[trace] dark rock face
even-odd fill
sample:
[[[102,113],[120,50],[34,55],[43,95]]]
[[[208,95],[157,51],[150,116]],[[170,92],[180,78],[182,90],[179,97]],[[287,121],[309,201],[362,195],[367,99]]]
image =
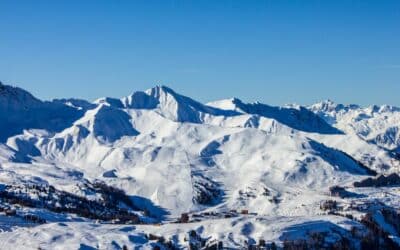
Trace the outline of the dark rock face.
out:
[[[400,177],[398,174],[394,173],[391,174],[387,176],[381,175],[379,177],[375,178],[368,178],[359,182],[355,182],[353,185],[356,187],[377,187],[392,186],[396,186],[400,185]]]
[[[199,204],[206,205],[214,205],[218,203],[223,199],[224,193],[222,188],[220,184],[202,175],[194,173],[192,176],[193,188],[195,193],[193,199],[194,202]]]

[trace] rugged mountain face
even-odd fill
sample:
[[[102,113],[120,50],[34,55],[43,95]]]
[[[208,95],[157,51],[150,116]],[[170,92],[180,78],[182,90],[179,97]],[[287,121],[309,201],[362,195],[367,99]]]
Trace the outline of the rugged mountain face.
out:
[[[39,100],[26,91],[20,88],[3,85],[0,82],[0,130],[2,131],[0,135],[0,141],[3,142],[9,137],[17,134],[22,133],[23,129],[44,129],[50,132],[55,132],[60,131],[65,128],[71,126],[74,121],[84,114],[82,111],[75,108],[54,102],[43,102]]]
[[[354,105],[348,105],[336,104],[331,101],[325,101],[310,106],[309,109],[317,114],[332,125],[346,132],[355,134],[367,141],[394,152],[396,153],[400,153],[400,108],[386,105],[380,106],[372,106],[364,108]]]
[[[188,97],[179,94],[165,86],[157,86],[144,92],[135,92],[130,96],[122,98],[122,102],[125,108],[138,109],[157,109],[161,115],[171,120],[179,122],[184,122],[199,123],[203,122],[203,118],[208,115],[221,116],[227,116],[236,115],[237,113],[233,111],[226,111],[204,105]]]
[[[6,185],[11,190],[34,186],[33,190],[57,190],[57,195],[39,194],[53,204],[57,204],[59,197],[69,197],[70,202],[91,200],[112,219],[112,215],[136,217],[143,223],[175,220],[184,212],[196,216],[202,232],[224,233],[228,244],[243,246],[245,240],[254,239],[258,228],[277,241],[291,234],[284,232],[288,226],[294,226],[296,218],[300,218],[298,222],[321,216],[321,203],[330,198],[330,186],[348,186],[375,173],[385,174],[399,171],[399,161],[391,151],[398,147],[398,131],[395,126],[398,109],[391,107],[363,109],[356,106],[347,106],[323,103],[307,107],[275,107],[260,103],[246,104],[236,98],[203,104],[180,94],[165,86],[158,86],[145,91],[139,91],[121,99],[108,97],[99,99],[92,103],[84,100],[68,99],[41,101],[22,89],[0,85],[0,183]],[[240,220],[239,210],[254,212],[261,217],[247,220],[236,232],[225,231],[211,223],[216,219],[235,217]],[[129,207],[104,206],[104,189],[120,196],[136,210],[132,212]],[[51,210],[43,213],[44,205],[28,210],[37,215],[43,215],[47,221],[60,222],[60,217],[54,214],[61,209],[52,205]],[[281,236],[267,233],[264,223],[279,218]],[[340,227],[338,218],[331,217],[322,218],[332,224],[325,229]],[[100,193],[93,188],[87,188],[88,183],[104,183]],[[8,202],[27,195],[4,193]],[[37,199],[33,193],[30,199],[18,203],[34,205]],[[79,221],[79,214],[71,219],[62,217],[63,222]],[[143,237],[136,235],[133,243],[143,242]],[[370,193],[353,197],[370,197]],[[94,212],[89,211],[92,216],[102,217]],[[88,229],[93,221],[85,221]],[[166,232],[173,232],[168,228],[174,226],[166,225]],[[342,239],[349,229],[343,229]],[[226,226],[231,222],[218,222]]]
[[[275,107],[260,103],[246,104],[237,98],[233,98],[233,99],[214,102],[208,104],[215,107],[230,109],[234,110],[243,114],[250,114],[275,120],[285,125],[294,129],[306,132],[313,132],[323,134],[339,134],[342,132],[335,128],[332,127],[323,120],[317,116],[312,112],[301,106],[297,108],[287,107]]]

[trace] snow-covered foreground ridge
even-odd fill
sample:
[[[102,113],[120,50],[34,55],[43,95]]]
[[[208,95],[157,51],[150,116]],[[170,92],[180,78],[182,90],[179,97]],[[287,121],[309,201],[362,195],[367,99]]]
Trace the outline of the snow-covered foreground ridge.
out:
[[[158,86],[145,91],[138,91],[120,99],[107,97],[91,102],[75,99],[39,100],[23,89],[0,84],[0,190],[1,208],[4,215],[0,214],[0,250],[17,245],[22,249],[77,249],[82,248],[115,249],[139,247],[185,248],[191,245],[218,244],[235,249],[266,243],[267,247],[288,247],[292,244],[320,247],[327,246],[357,248],[367,246],[370,235],[377,235],[385,248],[398,241],[400,225],[387,218],[396,218],[399,196],[396,179],[379,179],[382,187],[353,187],[354,183],[375,175],[398,173],[400,166],[400,109],[389,106],[363,108],[324,102],[307,107],[295,106],[276,107],[258,103],[245,103],[236,98],[203,104],[164,86]],[[371,223],[376,223],[386,235],[374,232]]]

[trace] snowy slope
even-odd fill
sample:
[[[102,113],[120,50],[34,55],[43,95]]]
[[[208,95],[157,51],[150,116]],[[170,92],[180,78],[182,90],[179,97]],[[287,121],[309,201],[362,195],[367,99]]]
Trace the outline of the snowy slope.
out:
[[[0,136],[0,141],[3,142],[9,137],[21,133],[23,129],[28,128],[45,129],[50,132],[59,131],[71,125],[74,120],[81,116],[83,112],[72,107],[57,103],[44,102],[37,99],[28,92],[19,88],[3,85],[0,82],[0,120],[1,118],[0,129],[2,132]]]
[[[232,246],[263,236],[278,242],[283,240],[292,226],[306,223],[307,218],[337,230],[342,227],[343,218],[332,216],[321,217],[320,202],[330,199],[329,188],[336,185],[347,186],[370,175],[373,170],[382,173],[399,171],[399,161],[379,143],[370,143],[376,131],[366,134],[365,138],[341,122],[355,107],[332,107],[320,104],[307,109],[303,107],[275,107],[260,103],[246,104],[236,98],[204,104],[182,95],[165,86],[158,86],[145,91],[139,91],[121,99],[107,97],[98,99],[92,103],[76,99],[62,99],[50,101],[41,101],[22,89],[1,85],[0,96],[0,139],[0,185],[50,185],[56,189],[91,199],[96,199],[96,195],[84,188],[87,183],[103,182],[107,185],[123,190],[141,212],[134,211],[145,221],[149,221],[146,215],[165,223],[161,229],[151,225],[134,227],[125,232],[124,226],[113,226],[97,224],[92,220],[83,219],[82,227],[76,225],[76,219],[53,216],[54,211],[45,213],[41,210],[32,210],[53,223],[34,228],[35,234],[22,228],[0,235],[2,239],[18,235],[48,250],[67,243],[72,249],[85,245],[101,248],[111,237],[102,238],[106,231],[112,231],[112,238],[118,238],[118,243],[106,247],[120,249],[121,243],[151,246],[155,244],[145,239],[144,234],[151,232],[174,238],[177,244],[183,246],[183,235],[193,227],[189,225],[182,230],[179,225],[168,223],[177,219],[183,213],[214,213],[220,215],[232,210],[247,210],[257,214],[250,218],[240,215],[233,220],[223,220],[217,216],[203,220],[194,226],[206,236],[212,236]],[[389,117],[382,127],[395,122],[398,111],[392,108],[375,112]],[[294,226],[300,236],[306,237],[304,231],[308,227]],[[279,225],[275,230],[268,229],[267,225],[275,219]],[[77,231],[72,235],[65,235],[66,228]],[[232,231],[223,229],[231,224]],[[6,239],[5,244],[17,244]],[[358,122],[347,118],[357,126]]]
[[[171,239],[180,248],[188,248],[188,243],[184,240],[190,230],[194,230],[202,237],[211,239],[225,239],[224,246],[233,249],[240,249],[244,242],[256,243],[261,238],[269,239],[269,242],[279,242],[288,239],[296,239],[304,237],[306,231],[311,232],[325,232],[337,237],[341,234],[348,234],[352,225],[362,226],[347,219],[331,216],[319,216],[312,219],[300,217],[287,220],[283,218],[267,217],[253,217],[237,219],[221,219],[216,222],[194,223],[185,225],[179,224],[167,224],[160,226],[125,226],[105,225],[101,226],[97,224],[70,222],[64,222],[48,224],[32,228],[19,228],[13,232],[7,232],[0,234],[0,248],[6,250],[18,244],[20,250],[31,249],[61,249],[66,246],[70,249],[120,249],[124,246],[139,246],[143,249],[152,249],[158,243],[145,237],[150,233],[157,235],[164,235],[166,240]]]

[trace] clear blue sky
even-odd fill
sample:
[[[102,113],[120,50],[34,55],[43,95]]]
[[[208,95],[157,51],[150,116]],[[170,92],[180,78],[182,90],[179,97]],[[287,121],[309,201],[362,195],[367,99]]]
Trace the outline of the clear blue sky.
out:
[[[305,104],[329,98],[341,103],[378,104],[386,103],[400,106],[400,1],[332,1],[204,1],[118,1],[88,1],[46,1],[0,0],[0,80],[9,84],[14,84],[27,89],[40,98],[79,97],[91,100],[103,96],[122,97],[136,90],[143,90],[158,84],[167,85],[179,92],[204,102],[212,100],[236,96],[246,101],[260,101],[270,104],[300,103]]]

